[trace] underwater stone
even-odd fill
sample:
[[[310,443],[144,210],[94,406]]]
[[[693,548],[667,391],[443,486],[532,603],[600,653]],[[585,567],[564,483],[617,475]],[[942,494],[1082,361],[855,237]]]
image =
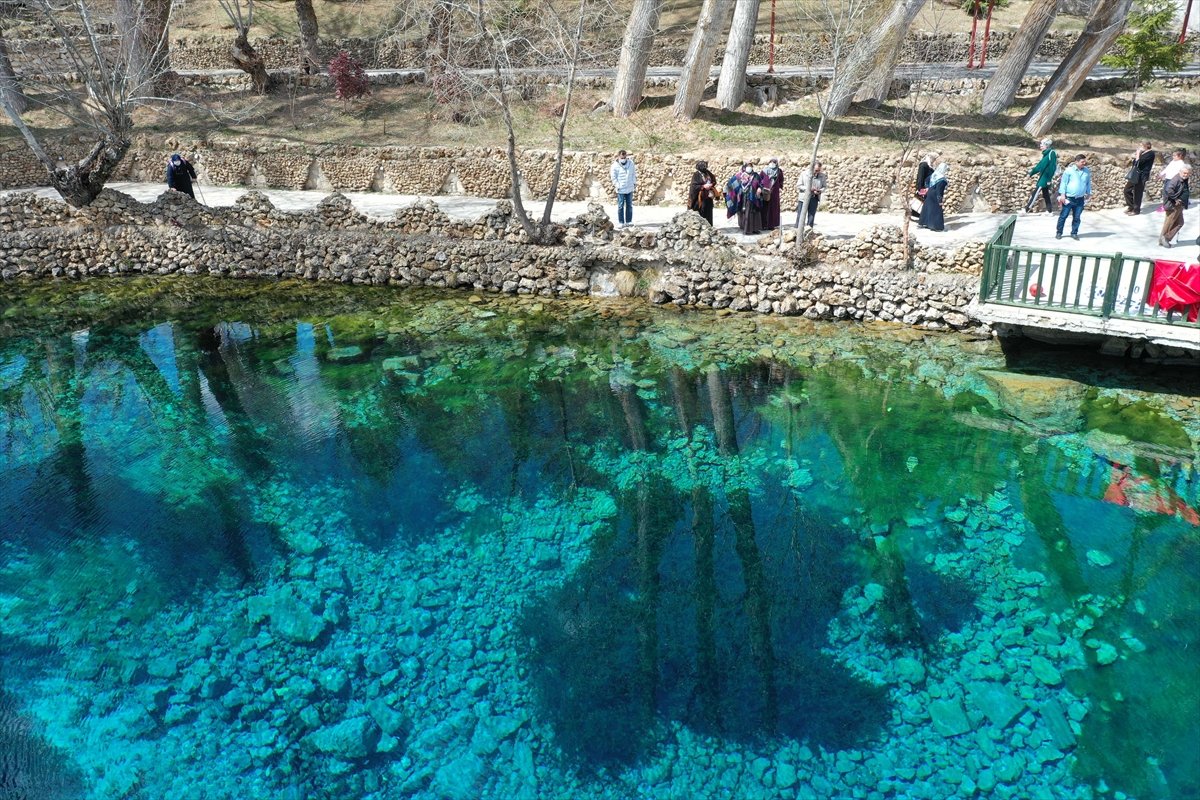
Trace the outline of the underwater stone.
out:
[[[1056,699],[1052,699],[1043,705],[1040,711],[1040,716],[1044,723],[1052,744],[1060,750],[1065,750],[1074,746],[1076,741],[1074,733],[1067,719],[1067,714],[1061,703]]]
[[[326,355],[327,360],[335,362],[348,362],[356,360],[363,356],[363,352],[362,348],[356,345],[347,345],[349,346],[338,347],[330,349]]]
[[[360,716],[342,722],[336,725],[324,727],[307,737],[307,741],[318,751],[343,760],[353,760],[363,758],[373,753],[381,737],[381,731],[374,721],[367,716]]]
[[[894,665],[896,676],[899,681],[918,685],[924,682],[926,675],[926,671],[923,665],[915,659],[903,657],[896,660]]]
[[[1096,567],[1106,567],[1113,564],[1113,558],[1108,554],[1098,550],[1087,550],[1086,557],[1089,564]]]
[[[929,710],[935,729],[945,737],[952,737],[969,732],[972,728],[970,722],[963,710],[961,703],[957,700],[940,700],[930,703]]]
[[[798,781],[797,771],[793,765],[787,762],[779,762],[776,767],[776,784],[779,789],[788,789],[795,785]]]
[[[1020,759],[1014,756],[1006,756],[996,760],[993,765],[993,770],[996,778],[1000,781],[1006,783],[1013,783],[1020,777],[1023,771],[1023,765]]]
[[[1086,644],[1096,650],[1096,660],[1099,665],[1108,665],[1114,663],[1118,658],[1118,651],[1113,645],[1103,641],[1090,638]]]
[[[977,708],[995,725],[1002,729],[1008,726],[1025,708],[1025,704],[1019,699],[1005,686],[995,683],[981,684],[977,683],[968,687],[968,695],[972,704]]]
[[[1049,686],[1056,686],[1062,683],[1062,676],[1058,669],[1053,666],[1047,659],[1041,656],[1035,656],[1030,659],[1030,667],[1031,671],[1036,678],[1043,683]]]
[[[466,754],[453,761],[446,764],[436,771],[433,782],[435,791],[448,800],[470,800],[478,796],[477,785],[484,773],[484,763],[474,754]]]
[[[406,723],[405,717],[382,700],[376,700],[369,704],[367,711],[384,733],[391,737],[396,737],[404,730]]]

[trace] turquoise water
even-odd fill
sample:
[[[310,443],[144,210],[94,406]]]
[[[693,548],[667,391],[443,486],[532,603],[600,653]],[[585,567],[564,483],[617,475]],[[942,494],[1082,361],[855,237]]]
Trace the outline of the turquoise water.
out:
[[[1197,377],[1062,354],[1004,354],[994,344],[893,329],[658,311],[632,305],[400,293],[376,289],[191,281],[96,283],[0,292],[0,798],[1194,798],[1200,796],[1200,548]]]

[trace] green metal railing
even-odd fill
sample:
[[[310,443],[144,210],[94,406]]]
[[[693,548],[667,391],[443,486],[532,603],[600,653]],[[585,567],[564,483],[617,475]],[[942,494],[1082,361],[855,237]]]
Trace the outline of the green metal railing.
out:
[[[1103,318],[1116,317],[1172,325],[1200,328],[1200,322],[1187,322],[1187,313],[1167,312],[1148,301],[1155,270],[1155,259],[1102,253],[1072,252],[1011,245],[1017,217],[1011,216],[1002,223],[985,250],[979,297],[980,302],[1044,309],[1097,316]]]

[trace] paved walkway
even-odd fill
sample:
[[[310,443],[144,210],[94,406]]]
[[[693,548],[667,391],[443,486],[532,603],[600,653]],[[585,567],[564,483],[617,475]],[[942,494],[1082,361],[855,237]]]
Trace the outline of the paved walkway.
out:
[[[1178,239],[1189,244],[1168,249],[1158,247],[1157,240],[1165,216],[1154,211],[1158,204],[1147,203],[1144,214],[1129,217],[1120,209],[1083,212],[1079,241],[1054,239],[1056,216],[1044,213],[1019,216],[1013,244],[1081,252],[1112,253],[1195,261],[1198,253],[1194,244],[1200,232],[1200,206],[1187,212],[1187,222]],[[913,226],[910,230],[920,244],[928,246],[954,247],[971,240],[985,240],[991,237],[1008,214],[973,213],[949,215],[945,232],[931,232]],[[816,230],[832,238],[850,238],[869,226],[902,223],[899,214],[842,214],[818,212]],[[427,197],[414,195],[346,192],[353,205],[366,215],[379,218],[390,216],[396,209]],[[451,218],[474,219],[492,208],[496,202],[492,199],[454,195],[432,197]],[[280,210],[310,210],[330,193],[321,191],[261,189]],[[679,206],[636,206],[634,212],[635,226],[655,231],[682,210]],[[214,206],[230,206],[250,189],[234,187],[199,186],[197,197]],[[108,186],[146,203],[165,191],[162,184],[114,182]],[[586,201],[556,202],[553,217],[559,222],[586,211]],[[719,230],[743,242],[757,237],[741,237],[735,224],[728,224],[719,210],[715,221]],[[526,201],[529,212],[541,216],[541,201]],[[42,188],[33,191],[41,196],[58,199],[54,189]],[[611,219],[616,220],[616,204],[605,204]],[[794,222],[794,214],[785,216],[785,223]]]

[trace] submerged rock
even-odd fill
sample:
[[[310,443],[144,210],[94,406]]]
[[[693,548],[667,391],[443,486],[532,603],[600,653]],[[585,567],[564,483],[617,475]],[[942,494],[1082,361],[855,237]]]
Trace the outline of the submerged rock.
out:
[[[1007,727],[1026,707],[1024,702],[1007,687],[997,682],[972,684],[968,689],[971,703],[977,708],[995,725],[1002,729]]]
[[[283,638],[295,643],[305,644],[314,642],[326,629],[330,623],[308,604],[297,597],[290,590],[279,588],[269,594],[250,598],[248,602],[248,616],[250,622],[255,623],[269,618],[272,631]]]
[[[323,727],[309,736],[307,740],[315,750],[343,760],[354,760],[364,758],[374,753],[382,735],[378,726],[369,716],[360,716],[342,722],[336,725]]]
[[[1030,661],[1030,668],[1034,676],[1043,683],[1049,686],[1056,686],[1062,683],[1062,676],[1059,670],[1050,663],[1049,660],[1041,656],[1033,656]]]
[[[955,699],[949,700],[939,700],[931,703],[929,709],[934,728],[945,737],[954,737],[968,732],[973,728],[963,709],[961,702]]]

